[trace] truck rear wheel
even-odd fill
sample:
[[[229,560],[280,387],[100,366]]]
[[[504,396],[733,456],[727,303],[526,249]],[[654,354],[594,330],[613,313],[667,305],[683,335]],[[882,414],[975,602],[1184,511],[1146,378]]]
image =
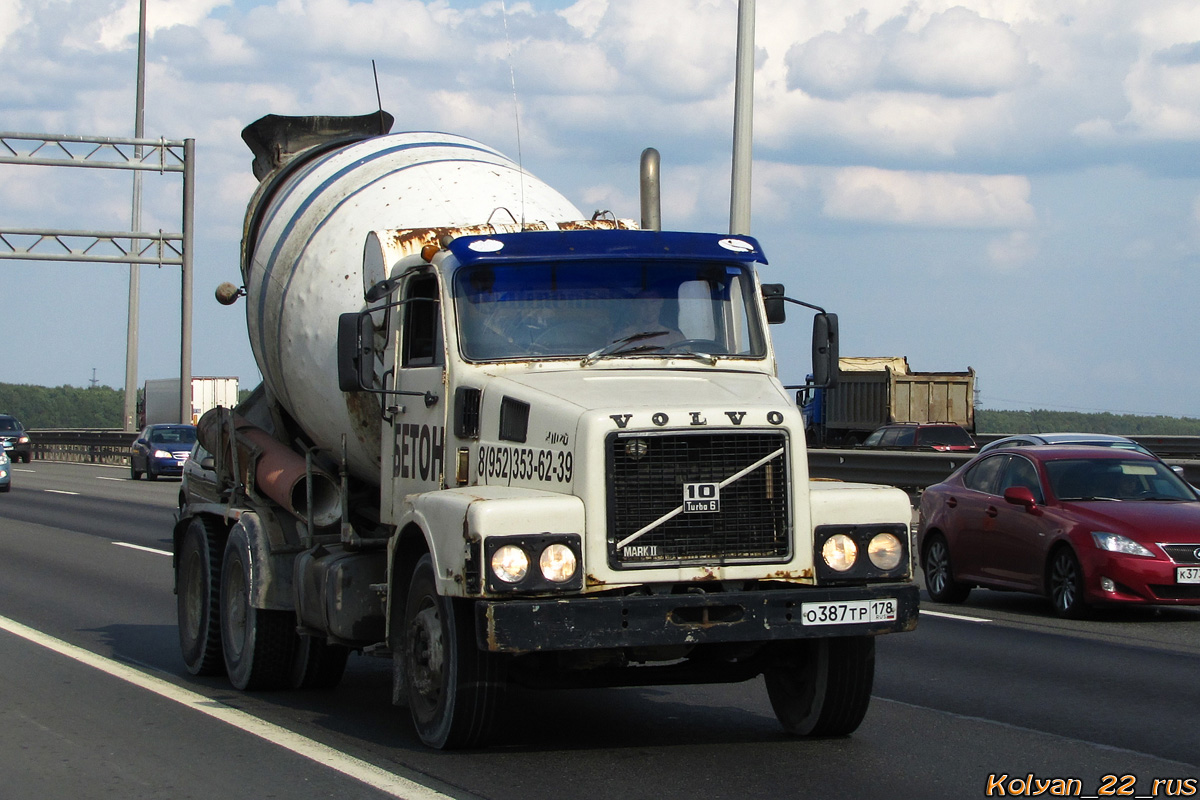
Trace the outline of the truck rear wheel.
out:
[[[221,637],[226,671],[233,686],[241,690],[268,690],[288,687],[291,681],[293,661],[297,640],[295,617],[292,612],[254,608],[250,594],[252,553],[245,529],[239,524],[232,528],[225,548],[220,580],[221,592],[220,597]]]
[[[342,678],[351,649],[341,645],[324,643],[315,637],[304,635],[298,637],[290,684],[292,688],[306,690],[327,690],[335,688]]]
[[[218,675],[223,667],[220,624],[220,572],[223,549],[221,545],[222,531],[219,524],[204,517],[192,517],[183,535],[179,553],[176,580],[178,629],[182,656],[190,673],[196,675]]]
[[[404,611],[404,668],[408,692],[408,704],[415,727],[423,743],[438,750],[474,747],[483,744],[490,732],[505,686],[503,662],[499,656],[479,650],[475,640],[473,622],[469,606],[438,594],[431,555],[424,554],[414,569]]]
[[[819,737],[848,735],[858,728],[868,708],[873,684],[875,649],[873,637],[855,637],[805,640],[789,644],[779,661],[763,672],[771,704],[780,723],[788,733],[799,736]]]

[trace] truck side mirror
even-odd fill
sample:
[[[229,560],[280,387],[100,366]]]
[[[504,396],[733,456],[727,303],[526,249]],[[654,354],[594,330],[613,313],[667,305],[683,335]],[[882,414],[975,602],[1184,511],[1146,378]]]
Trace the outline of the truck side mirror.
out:
[[[761,290],[768,324],[782,323],[786,321],[785,304],[785,287],[781,284],[761,284]]]
[[[339,391],[348,392],[355,392],[367,390],[374,378],[374,357],[373,346],[374,330],[369,314],[351,313],[340,314],[338,323],[337,354]]]
[[[813,385],[826,388],[836,387],[838,376],[839,348],[837,314],[821,312],[814,316],[812,349],[813,363]]]

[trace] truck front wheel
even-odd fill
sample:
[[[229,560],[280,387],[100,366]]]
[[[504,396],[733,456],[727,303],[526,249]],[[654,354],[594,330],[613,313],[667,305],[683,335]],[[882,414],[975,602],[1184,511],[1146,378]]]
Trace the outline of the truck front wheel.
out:
[[[502,661],[499,656],[480,650],[476,644],[470,606],[438,594],[431,555],[424,554],[414,569],[404,611],[404,669],[408,691],[408,705],[418,735],[427,746],[444,749],[476,747],[484,743],[491,729],[505,686]]]
[[[222,532],[219,524],[205,517],[192,517],[183,535],[180,547],[176,580],[178,629],[182,654],[189,672],[195,675],[218,675],[223,666],[220,625],[220,570],[223,551],[221,544]]]
[[[785,645],[778,661],[763,672],[771,704],[779,721],[787,732],[794,735],[812,737],[843,736],[855,731],[866,714],[873,684],[875,649],[873,637],[856,637],[802,640]]]
[[[293,660],[297,639],[294,614],[285,611],[258,609],[253,606],[250,594],[252,553],[245,528],[239,523],[232,528],[225,548],[220,580],[221,590],[220,598],[221,636],[226,671],[233,686],[241,690],[263,690],[285,688],[291,683]]]

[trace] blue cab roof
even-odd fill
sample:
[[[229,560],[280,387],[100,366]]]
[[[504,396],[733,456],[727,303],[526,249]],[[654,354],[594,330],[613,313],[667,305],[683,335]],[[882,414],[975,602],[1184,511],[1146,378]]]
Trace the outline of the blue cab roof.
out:
[[[450,241],[449,248],[461,264],[513,261],[546,261],[611,259],[630,260],[678,260],[751,263],[766,264],[767,260],[754,237],[725,234],[631,230],[555,230],[487,235],[462,236]]]

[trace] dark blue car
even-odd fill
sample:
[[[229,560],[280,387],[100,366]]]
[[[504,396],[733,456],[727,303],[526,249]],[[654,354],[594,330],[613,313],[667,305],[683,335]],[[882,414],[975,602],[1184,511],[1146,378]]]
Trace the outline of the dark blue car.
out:
[[[144,473],[149,480],[155,480],[161,476],[182,476],[183,466],[196,440],[196,426],[181,424],[155,424],[145,427],[131,447],[130,456],[131,479],[138,480]]]

